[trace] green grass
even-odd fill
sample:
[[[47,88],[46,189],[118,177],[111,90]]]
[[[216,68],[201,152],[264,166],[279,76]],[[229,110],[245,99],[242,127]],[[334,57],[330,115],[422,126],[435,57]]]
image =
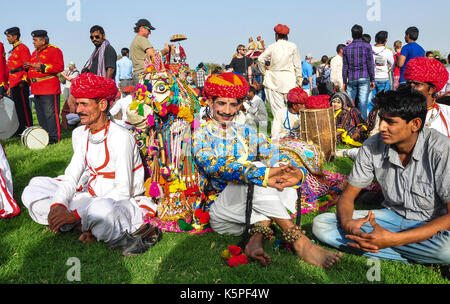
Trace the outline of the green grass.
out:
[[[226,265],[220,254],[229,245],[238,243],[240,238],[209,233],[196,236],[185,234],[164,233],[162,241],[143,255],[133,258],[123,258],[118,251],[110,251],[104,243],[83,244],[78,241],[79,233],[73,232],[56,236],[46,227],[33,222],[20,199],[24,188],[33,176],[49,176],[54,177],[63,173],[72,155],[71,132],[64,130],[62,142],[39,151],[32,151],[21,146],[19,138],[10,139],[3,142],[13,174],[15,194],[21,208],[21,214],[13,219],[0,220],[0,283],[29,284],[41,283],[60,284],[70,284],[66,276],[72,265],[66,265],[67,260],[72,257],[79,258],[81,265],[81,283],[120,284],[150,283],[161,284],[343,284],[371,284],[366,277],[369,267],[366,258],[346,253],[338,264],[329,270],[319,269],[299,260],[289,250],[274,250],[273,240],[265,243],[265,249],[272,258],[272,264],[264,269],[254,262],[232,269]],[[381,281],[374,283],[389,284],[449,284],[447,280],[440,275],[439,271],[427,266],[386,261],[381,261]],[[344,173],[350,173],[352,163],[350,159],[339,158],[335,162],[325,164],[326,170]],[[311,222],[318,213],[302,215],[303,226],[310,238],[314,239],[311,233]],[[329,211],[336,212],[334,207]]]

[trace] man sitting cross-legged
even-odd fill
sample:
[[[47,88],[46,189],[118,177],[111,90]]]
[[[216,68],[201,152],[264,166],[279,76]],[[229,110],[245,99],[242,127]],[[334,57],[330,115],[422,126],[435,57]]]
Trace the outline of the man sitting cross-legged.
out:
[[[76,228],[83,232],[79,240],[83,242],[104,241],[112,249],[123,249],[124,256],[133,256],[144,252],[159,240],[161,235],[160,230],[143,223],[144,210],[135,198],[144,193],[144,172],[142,163],[134,137],[125,129],[109,121],[107,116],[109,104],[117,94],[117,89],[113,80],[87,73],[83,73],[72,81],[71,94],[76,98],[77,112],[83,125],[73,131],[72,140],[74,154],[64,174],[56,179],[48,177],[34,177],[23,192],[22,200],[33,220],[40,224],[49,225],[50,230],[55,233],[64,232]]]
[[[373,136],[366,141],[357,156],[346,188],[337,204],[337,214],[327,213],[317,216],[313,221],[313,234],[322,242],[340,249],[346,248],[358,254],[392,260],[405,261],[409,260],[423,263],[442,264],[450,264],[450,139],[433,129],[423,127],[427,114],[427,99],[419,92],[409,87],[404,87],[397,90],[380,93],[375,99],[379,112],[380,120],[379,133]],[[381,187],[385,199],[381,210],[355,210],[354,202],[361,190],[372,182],[375,177]]]
[[[279,225],[284,232],[285,239],[292,244],[297,255],[307,263],[326,268],[331,266],[339,260],[343,253],[325,250],[311,242],[292,221],[287,209],[287,205],[296,201],[298,193],[290,186],[299,186],[305,179],[306,169],[299,163],[280,154],[277,147],[271,144],[265,137],[249,127],[231,122],[234,116],[238,113],[242,100],[246,96],[249,86],[244,77],[231,73],[224,73],[208,77],[203,93],[208,98],[213,118],[194,132],[192,152],[201,178],[200,183],[201,189],[209,200],[205,203],[209,210],[211,227],[219,234],[241,235],[244,231],[246,222],[246,198],[249,184],[255,184],[250,222],[253,226],[250,239],[244,251],[248,257],[258,260],[264,266],[271,263],[271,258],[263,250],[262,243],[264,238],[273,233],[269,227],[272,221]],[[214,192],[217,197],[213,202],[211,198]]]

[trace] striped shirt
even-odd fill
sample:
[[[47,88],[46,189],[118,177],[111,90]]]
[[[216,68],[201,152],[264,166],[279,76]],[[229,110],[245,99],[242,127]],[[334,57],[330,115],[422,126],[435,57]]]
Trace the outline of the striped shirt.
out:
[[[371,82],[375,82],[375,74],[373,52],[371,45],[356,38],[351,44],[344,48],[343,57],[343,77],[344,85],[351,81],[354,81],[363,78],[369,78]]]

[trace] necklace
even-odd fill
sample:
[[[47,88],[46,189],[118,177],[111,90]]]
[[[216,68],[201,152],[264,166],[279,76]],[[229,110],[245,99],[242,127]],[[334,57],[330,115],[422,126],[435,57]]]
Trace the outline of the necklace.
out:
[[[104,142],[107,137],[109,129],[109,124],[110,122],[109,119],[105,125],[105,131],[103,137],[102,137],[98,139],[94,139],[93,136],[94,135],[89,129],[88,135],[88,139],[91,144],[99,144],[103,142]]]

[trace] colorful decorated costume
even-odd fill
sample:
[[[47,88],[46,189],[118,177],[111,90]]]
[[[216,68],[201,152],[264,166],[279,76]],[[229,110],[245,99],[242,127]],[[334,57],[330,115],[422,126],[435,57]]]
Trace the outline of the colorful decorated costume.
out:
[[[133,131],[140,149],[146,172],[145,195],[153,200],[156,206],[148,212],[146,221],[159,227],[164,231],[177,232],[189,231],[196,232],[199,227],[191,226],[193,214],[193,206],[199,199],[201,195],[198,188],[198,178],[190,152],[191,142],[191,130],[198,126],[198,122],[194,117],[200,109],[201,105],[194,90],[179,76],[184,74],[186,67],[182,65],[163,65],[161,56],[157,54],[154,62],[147,67],[145,76],[136,87],[132,102],[127,112],[129,122],[134,126]]]

